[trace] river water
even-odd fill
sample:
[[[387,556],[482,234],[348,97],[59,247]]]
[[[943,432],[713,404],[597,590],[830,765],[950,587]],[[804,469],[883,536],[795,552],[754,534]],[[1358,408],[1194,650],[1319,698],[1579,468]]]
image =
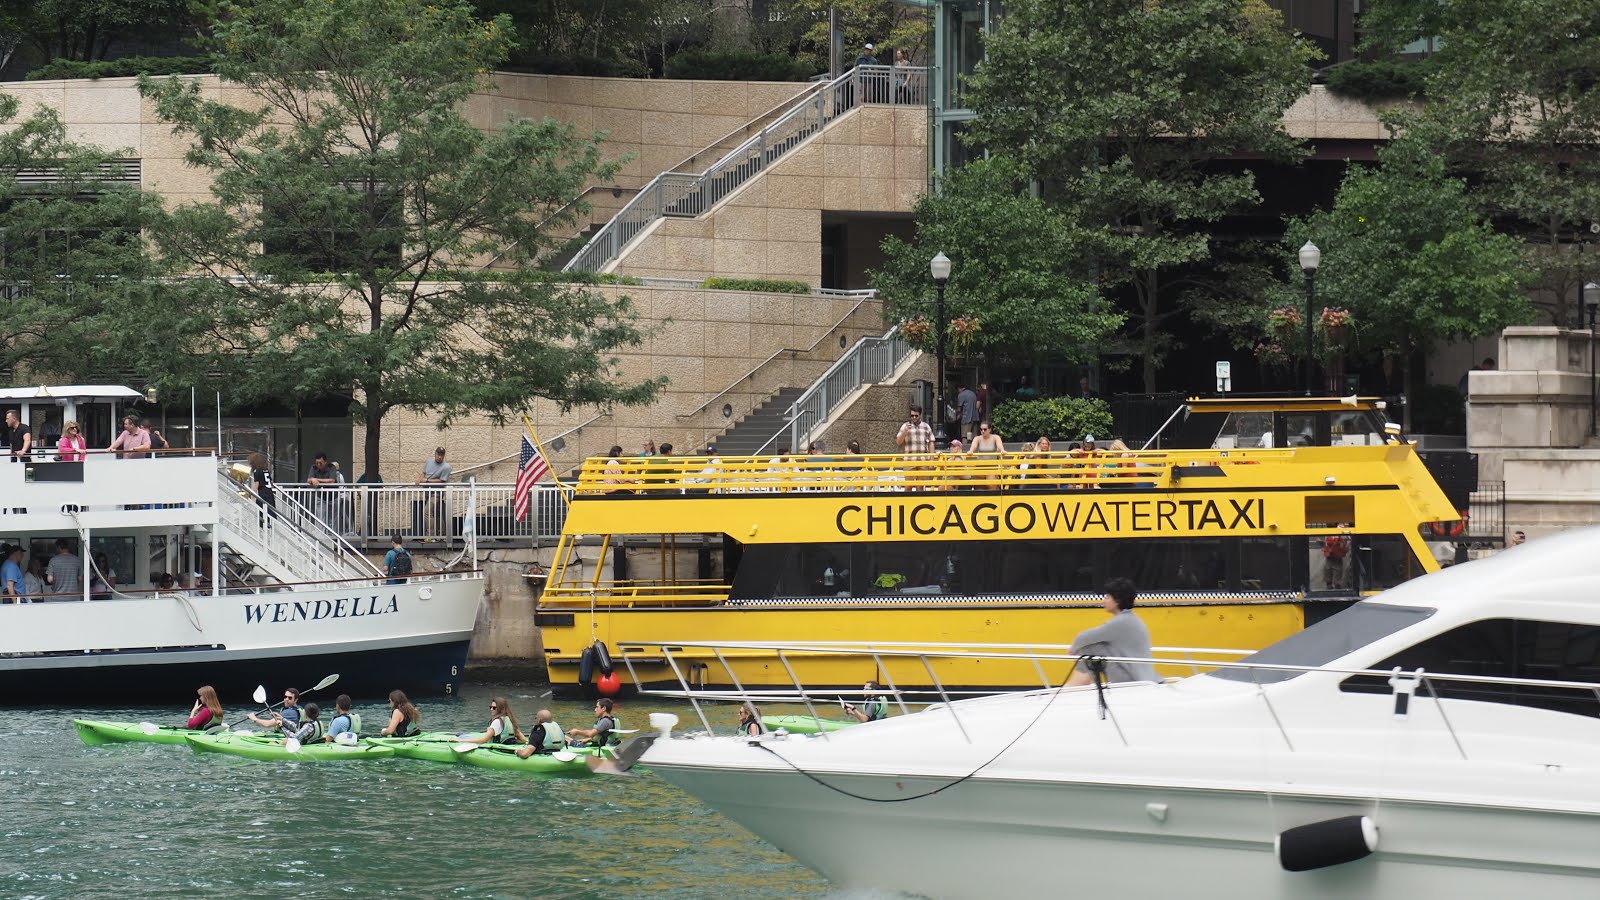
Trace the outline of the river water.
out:
[[[658,896],[691,898],[870,897],[868,893],[838,890],[772,847],[655,776],[541,780],[518,774],[397,759],[341,764],[258,762],[166,745],[125,744],[85,748],[69,722],[74,717],[182,723],[189,699],[174,698],[182,704],[164,708],[0,709],[0,898],[152,897],[202,893],[230,897],[294,897],[605,898]],[[589,704],[549,700],[527,685],[468,685],[457,698],[430,698],[420,704],[425,729],[482,731],[490,697],[504,695],[524,723],[540,705],[550,707],[564,728],[593,724]],[[689,726],[693,713],[667,702],[633,699],[619,711],[627,727],[643,726],[649,710],[672,709]],[[387,705],[357,702],[367,724],[386,722]],[[716,709],[713,724],[733,729],[733,710]]]

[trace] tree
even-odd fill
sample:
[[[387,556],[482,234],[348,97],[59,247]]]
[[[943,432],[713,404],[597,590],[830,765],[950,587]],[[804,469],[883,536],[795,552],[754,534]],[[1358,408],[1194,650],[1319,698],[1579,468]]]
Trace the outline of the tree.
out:
[[[948,320],[969,317],[979,328],[968,350],[996,358],[1029,361],[1062,356],[1075,360],[1093,359],[1095,348],[1120,325],[1123,317],[1101,300],[1092,278],[1092,255],[1096,238],[1029,193],[1018,167],[1003,160],[977,161],[947,175],[938,192],[919,198],[915,211],[917,236],[911,244],[890,236],[884,243],[886,267],[872,276],[872,283],[887,300],[888,315],[899,321],[935,319],[935,292],[929,275],[929,260],[942,251],[954,261],[946,295]]]
[[[867,42],[875,43],[877,60],[883,65],[892,64],[894,49],[904,49],[912,60],[921,59],[928,48],[931,32],[928,10],[893,0],[787,0],[793,14],[810,16],[811,23],[801,42],[815,50],[822,68],[826,68],[829,57],[829,9],[835,10],[844,41],[841,65],[847,70]]]
[[[1524,262],[1535,274],[1538,294],[1555,323],[1575,322],[1580,285],[1594,278],[1596,267],[1588,255],[1569,252],[1576,243],[1593,241],[1590,224],[1600,219],[1600,159],[1593,151],[1600,142],[1600,23],[1592,4],[1551,0],[1375,0],[1365,19],[1372,50],[1397,50],[1420,38],[1433,38],[1438,51],[1430,61],[1427,105],[1417,114],[1397,119],[1449,159],[1453,170],[1470,178],[1474,202],[1501,230],[1522,237]]]
[[[120,301],[130,289],[160,274],[140,240],[141,229],[150,221],[156,202],[133,186],[108,179],[104,167],[113,165],[113,154],[69,142],[64,125],[52,109],[41,108],[19,122],[17,98],[0,93],[0,257],[0,335],[0,369],[27,372],[30,380],[66,373],[92,376],[117,370],[127,363],[108,350],[101,336],[128,332],[137,325],[125,317]]]
[[[1009,4],[998,29],[985,43],[986,59],[968,81],[971,104],[979,116],[968,131],[970,145],[1016,157],[1068,219],[1106,232],[1100,267],[1108,286],[1125,288],[1131,297],[1132,340],[1142,358],[1144,389],[1154,391],[1164,342],[1163,323],[1176,312],[1164,280],[1177,271],[1191,272],[1207,263],[1213,253],[1208,228],[1222,216],[1255,206],[1260,200],[1250,170],[1228,170],[1214,164],[1220,158],[1250,156],[1281,162],[1296,160],[1303,152],[1282,128],[1282,114],[1308,89],[1314,48],[1284,30],[1281,16],[1259,0],[1190,0],[1158,3],[1145,0],[1023,0]]]
[[[377,474],[381,423],[396,408],[431,411],[442,427],[467,412],[503,418],[542,397],[573,405],[649,402],[662,381],[618,382],[614,354],[643,340],[627,298],[612,301],[580,285],[553,284],[535,271],[538,255],[551,245],[540,223],[612,166],[602,164],[597,141],[555,121],[508,120],[490,134],[469,125],[459,108],[509,50],[508,20],[479,21],[467,3],[414,0],[294,0],[232,7],[215,30],[221,78],[247,88],[259,102],[244,107],[209,99],[195,80],[140,80],[160,118],[194,140],[187,162],[214,172],[213,201],[177,208],[154,233],[165,256],[208,278],[187,310],[152,306],[153,328],[177,348],[146,348],[157,371],[184,371],[179,355],[216,368],[233,396],[242,401],[352,395],[352,416],[366,424],[365,473]]]
[[[188,13],[188,0],[0,0],[0,25],[33,44],[46,60],[61,59],[84,61],[103,59],[118,40],[141,35],[172,37]]]
[[[1517,241],[1494,230],[1472,205],[1465,181],[1448,174],[1446,163],[1419,138],[1410,135],[1383,148],[1377,169],[1350,168],[1341,184],[1332,208],[1289,223],[1284,253],[1291,257],[1306,239],[1315,242],[1323,254],[1315,285],[1318,305],[1345,308],[1353,314],[1363,348],[1400,361],[1408,393],[1413,392],[1411,361],[1441,341],[1479,337],[1532,318],[1533,308],[1524,290],[1526,274],[1519,262]],[[1289,308],[1298,308],[1299,291],[1292,291],[1282,299]]]

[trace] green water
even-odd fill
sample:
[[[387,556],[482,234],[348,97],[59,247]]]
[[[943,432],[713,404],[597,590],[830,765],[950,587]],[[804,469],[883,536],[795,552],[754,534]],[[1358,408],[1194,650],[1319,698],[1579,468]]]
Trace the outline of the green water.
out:
[[[264,763],[161,745],[129,744],[85,748],[69,723],[75,717],[180,723],[188,708],[186,697],[168,708],[0,709],[0,898],[154,897],[205,894],[224,897],[295,897],[604,898],[653,896],[753,898],[846,896],[786,856],[653,775],[541,781],[524,775],[398,759],[346,764]],[[564,728],[593,724],[589,704],[552,701],[526,686],[469,685],[459,697],[421,703],[426,729],[482,730],[490,697],[504,694],[525,723],[539,706],[550,706]],[[627,727],[643,726],[650,710],[671,709],[688,724],[693,716],[686,707],[635,699],[620,711]],[[386,722],[387,707],[376,703],[356,704],[368,724]],[[713,720],[733,729],[731,706]]]

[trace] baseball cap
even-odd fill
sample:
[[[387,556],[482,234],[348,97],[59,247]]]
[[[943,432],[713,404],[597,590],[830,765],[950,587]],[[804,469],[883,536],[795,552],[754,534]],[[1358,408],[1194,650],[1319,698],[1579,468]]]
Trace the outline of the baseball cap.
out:
[[[874,44],[869,42],[864,45],[865,49],[870,51],[875,49]]]
[[[444,455],[446,452],[446,447],[440,446],[436,447],[435,454],[438,455]]]
[[[1084,436],[1083,441],[1086,443],[1093,443],[1097,440],[1093,434],[1088,434]]]

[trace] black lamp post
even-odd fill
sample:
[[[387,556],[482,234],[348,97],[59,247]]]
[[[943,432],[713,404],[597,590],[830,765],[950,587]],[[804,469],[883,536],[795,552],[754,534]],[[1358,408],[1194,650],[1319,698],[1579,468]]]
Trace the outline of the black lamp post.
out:
[[[946,330],[945,289],[951,273],[951,260],[940,251],[930,262],[930,271],[937,290],[936,326],[936,382],[934,415],[939,427],[936,436],[936,446],[945,446],[946,425],[945,418],[945,352]]]
[[[1313,392],[1313,356],[1314,352],[1312,319],[1314,306],[1314,278],[1320,263],[1321,251],[1315,244],[1308,240],[1298,251],[1299,262],[1305,274],[1306,288],[1306,307],[1304,325],[1306,354],[1304,372],[1304,387],[1306,396],[1311,396]]]
[[[1590,370],[1591,393],[1591,437],[1599,435],[1596,417],[1600,404],[1600,396],[1596,396],[1600,388],[1600,383],[1596,379],[1596,315],[1600,305],[1600,284],[1589,282],[1580,287],[1580,303],[1587,315],[1590,334],[1591,362]]]

